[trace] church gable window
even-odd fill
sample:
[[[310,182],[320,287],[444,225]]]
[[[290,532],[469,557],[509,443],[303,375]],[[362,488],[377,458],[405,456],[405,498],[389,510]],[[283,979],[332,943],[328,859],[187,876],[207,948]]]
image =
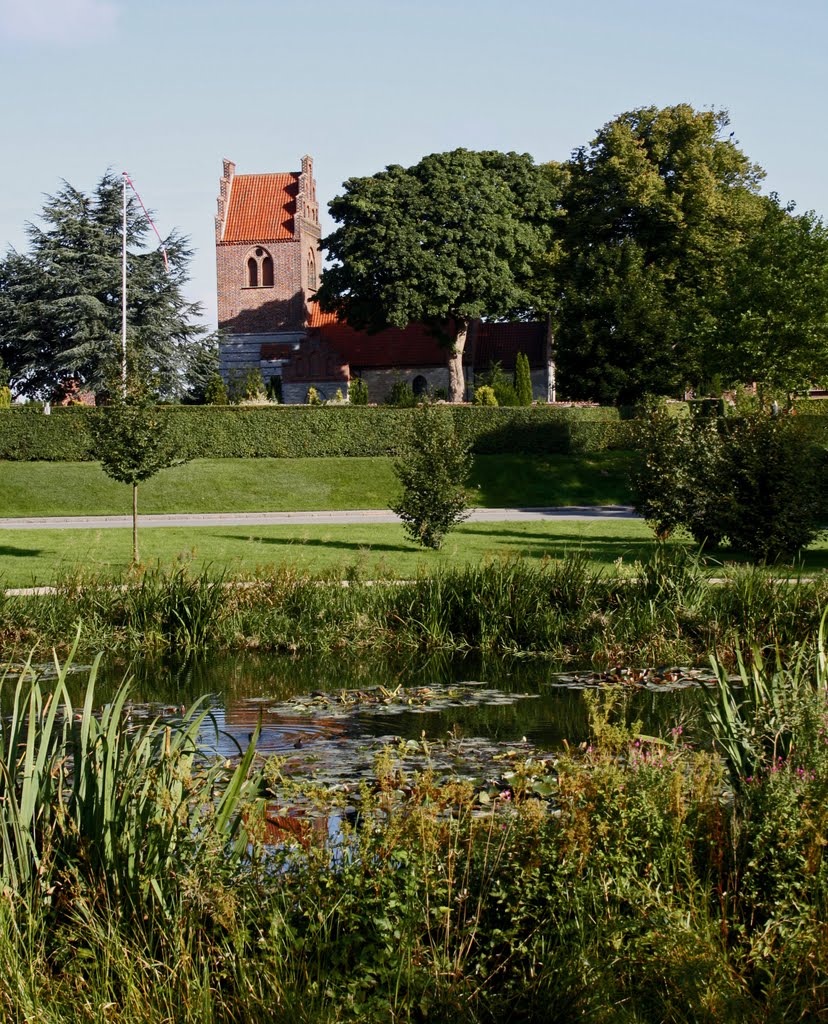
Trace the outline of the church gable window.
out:
[[[253,257],[250,257],[247,262],[247,285],[250,287],[254,287],[258,286],[258,265],[256,261]]]
[[[313,252],[311,251],[308,256],[307,271],[308,290],[317,290],[317,278],[315,257]]]

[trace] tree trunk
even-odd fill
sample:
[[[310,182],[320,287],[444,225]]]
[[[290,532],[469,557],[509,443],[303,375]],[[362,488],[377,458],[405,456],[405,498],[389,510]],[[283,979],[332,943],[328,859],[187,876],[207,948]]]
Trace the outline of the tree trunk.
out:
[[[449,379],[449,401],[453,403],[463,402],[465,398],[465,382],[463,368],[463,356],[469,328],[469,322],[464,320],[456,320],[456,331],[453,348],[449,353],[448,361]]]
[[[139,560],[138,537],[138,487],[137,483],[133,483],[133,508],[132,512],[133,520],[133,563],[138,564]]]

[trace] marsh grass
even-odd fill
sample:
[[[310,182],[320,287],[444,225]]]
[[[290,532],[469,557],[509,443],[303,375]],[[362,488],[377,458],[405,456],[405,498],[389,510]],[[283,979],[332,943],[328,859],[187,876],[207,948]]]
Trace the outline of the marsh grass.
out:
[[[753,777],[737,800],[728,799],[729,764],[714,752],[687,748],[677,731],[658,741],[641,740],[623,693],[612,691],[592,697],[590,742],[541,761],[521,754],[510,757],[509,783],[490,797],[488,786],[438,776],[430,769],[407,774],[394,747],[379,755],[374,778],[349,797],[359,808],[330,839],[327,828],[310,829],[302,841],[263,848],[257,839],[264,779],[254,768],[253,745],[234,768],[196,753],[196,734],[208,721],[200,705],[185,711],[175,728],[157,722],[133,728],[122,688],[104,709],[95,709],[94,674],[80,708],[69,704],[65,682],[70,663],[59,664],[57,683],[49,689],[28,670],[2,678],[15,699],[2,731],[0,813],[0,1016],[12,1024],[74,1022],[238,1024],[245,1022],[469,1022],[589,1020],[610,1024],[738,1021],[753,1024],[824,1020],[828,997],[828,869],[824,857],[828,788],[828,710],[812,705],[824,659],[795,664],[802,679],[790,706],[804,723],[788,758]],[[338,796],[316,791],[320,815]],[[281,775],[271,772],[267,782],[280,795]]]
[[[288,565],[251,576],[200,574],[183,565],[112,577],[97,575],[64,579],[51,596],[5,598],[0,604],[0,648],[6,651],[68,649],[81,622],[85,649],[125,652],[170,653],[243,650],[295,653],[378,652],[475,652],[546,657],[561,661],[688,663],[702,661],[713,648],[730,665],[746,634],[760,651],[792,652],[803,636],[815,635],[828,593],[828,576],[780,580],[772,571],[741,567],[723,568],[720,581],[711,583],[705,568],[690,554],[662,550],[647,562],[634,564],[622,574],[593,569],[579,554],[535,565],[515,560],[493,560],[483,565],[420,575],[412,580],[364,579],[356,566],[346,574],[313,575]]]

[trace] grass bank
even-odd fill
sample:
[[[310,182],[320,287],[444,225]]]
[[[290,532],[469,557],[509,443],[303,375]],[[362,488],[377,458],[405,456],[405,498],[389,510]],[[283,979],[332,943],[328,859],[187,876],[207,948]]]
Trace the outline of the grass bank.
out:
[[[352,458],[240,459],[199,459],[161,473],[140,487],[141,511],[146,513],[327,510],[387,507],[399,491],[390,458]],[[501,507],[628,503],[631,453],[614,451],[584,456],[554,455],[547,456],[483,455],[476,457],[471,483],[475,505]],[[22,462],[0,461],[0,517],[125,514],[131,511],[130,488],[110,480],[95,462]]]
[[[704,567],[680,550],[658,552],[652,560],[631,567],[623,577],[593,569],[581,556],[546,562],[494,562],[419,575],[406,582],[364,580],[356,567],[344,584],[340,575],[317,576],[291,566],[241,577],[194,574],[187,566],[128,575],[70,578],[49,596],[0,598],[0,649],[10,654],[68,648],[80,622],[86,650],[173,652],[244,649],[289,653],[438,651],[518,654],[580,662],[654,664],[698,662],[713,648],[732,661],[736,648],[746,642],[791,653],[818,626],[820,610],[828,604],[828,574],[791,585],[766,571],[749,567],[727,569],[723,583],[711,586]]]
[[[828,782],[824,672],[801,663],[795,671],[764,671],[757,687],[772,699],[745,728],[714,734],[724,750],[731,739],[752,746],[751,776],[739,775],[731,757],[684,746],[677,728],[661,742],[641,742],[616,692],[590,700],[591,732],[559,757],[513,753],[495,780],[462,781],[425,771],[406,777],[394,746],[377,756],[373,776],[351,794],[313,793],[317,812],[303,819],[290,815],[291,802],[314,787],[284,778],[280,763],[256,764],[253,745],[235,768],[196,753],[197,735],[207,722],[198,706],[185,712],[180,726],[130,723],[124,690],[97,716],[93,681],[82,709],[72,706],[61,678],[50,701],[36,680],[20,679],[15,714],[2,722],[0,793],[0,1006],[7,1021],[215,1024],[386,1024],[599,1021],[605,1024],[694,1024],[719,1021],[761,1024],[824,1020],[828,996],[828,875],[824,852]],[[777,758],[772,713],[785,711],[786,758]]]
[[[425,550],[405,537],[402,526],[394,524],[222,527],[143,528],[139,538],[144,565],[170,568],[186,563],[195,573],[266,573],[287,565],[301,572],[377,578],[409,579],[423,573],[462,568],[504,558],[536,563],[577,554],[594,570],[615,573],[652,557],[657,549],[652,532],[643,521],[614,519],[552,520],[524,522],[464,523],[449,534],[440,552]],[[53,583],[65,575],[127,572],[131,557],[131,531],[119,529],[26,530],[5,531],[0,538],[0,587],[23,587]],[[794,567],[782,565],[780,574],[817,572],[828,568],[828,537],[805,550]],[[710,552],[709,572],[718,576],[722,563],[734,564],[745,560],[728,548]],[[677,541],[669,543],[668,551],[690,551],[694,545]]]

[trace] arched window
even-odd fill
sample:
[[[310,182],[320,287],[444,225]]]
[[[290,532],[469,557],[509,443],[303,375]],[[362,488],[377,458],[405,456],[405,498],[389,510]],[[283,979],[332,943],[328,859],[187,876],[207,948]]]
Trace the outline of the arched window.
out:
[[[274,287],[274,267],[271,255],[263,247],[258,247],[249,251],[244,263],[244,272],[245,286],[253,288],[258,287]]]
[[[412,382],[412,390],[415,396],[422,396],[427,391],[427,379],[422,375],[417,375]]]
[[[317,286],[317,277],[314,253],[311,251],[308,256],[307,271],[308,290],[316,290]]]

